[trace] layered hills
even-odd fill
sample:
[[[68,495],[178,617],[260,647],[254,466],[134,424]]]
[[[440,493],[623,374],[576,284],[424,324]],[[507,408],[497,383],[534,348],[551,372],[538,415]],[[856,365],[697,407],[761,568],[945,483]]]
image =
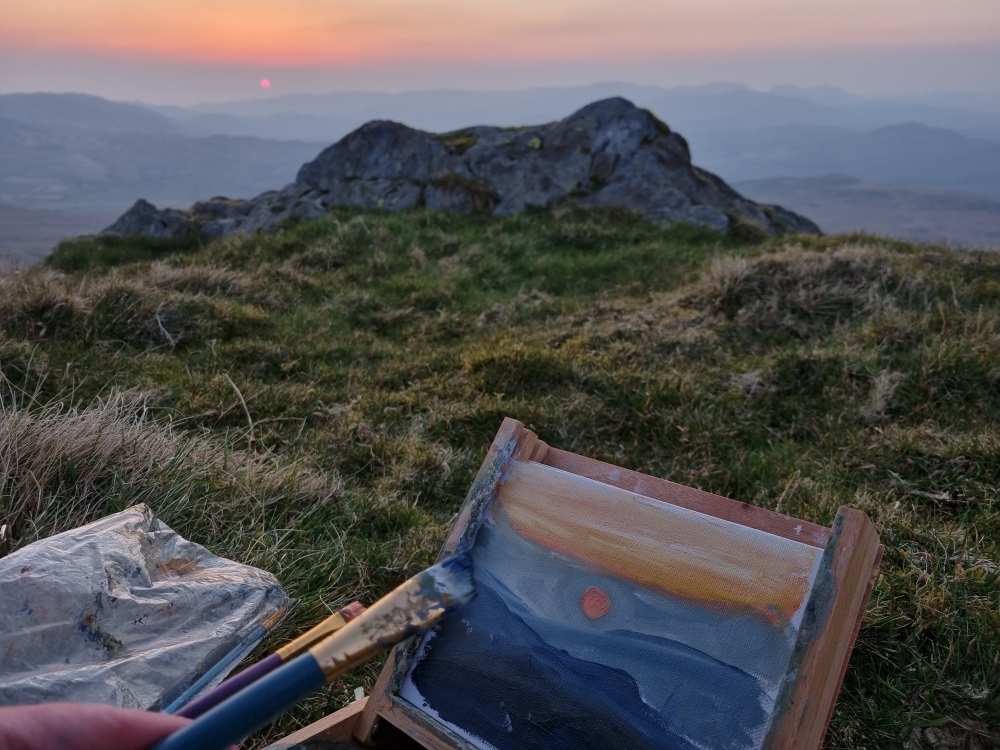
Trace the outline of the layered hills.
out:
[[[288,180],[302,162],[315,154],[321,145],[290,141],[277,141],[217,134],[194,138],[173,120],[139,106],[112,102],[90,96],[66,94],[13,94],[0,97],[0,204],[35,210],[52,210],[73,214],[118,214],[140,195],[159,203],[173,206],[188,205],[200,196],[224,193],[246,198]]]

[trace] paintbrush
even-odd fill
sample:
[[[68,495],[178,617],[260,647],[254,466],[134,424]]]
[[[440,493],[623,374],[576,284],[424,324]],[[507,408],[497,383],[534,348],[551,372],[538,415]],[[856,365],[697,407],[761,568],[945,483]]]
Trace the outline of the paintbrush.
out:
[[[152,750],[222,750],[239,742],[283,713],[315,690],[409,636],[431,626],[472,599],[476,594],[471,558],[467,552],[449,558],[407,581],[336,632],[309,648],[307,652],[293,659],[216,706],[183,728],[158,743]]]
[[[164,712],[194,719],[301,653],[319,641],[340,629],[348,622],[365,611],[365,607],[359,602],[355,601],[343,608],[303,634],[260,661],[221,683],[214,689],[176,710],[169,706]]]

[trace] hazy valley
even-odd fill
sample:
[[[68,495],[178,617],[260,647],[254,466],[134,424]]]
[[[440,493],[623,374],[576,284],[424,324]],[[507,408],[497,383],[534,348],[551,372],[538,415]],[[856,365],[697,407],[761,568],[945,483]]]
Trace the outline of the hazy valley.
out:
[[[764,203],[775,203],[807,216],[820,225],[825,232],[835,234],[861,230],[915,242],[942,243],[958,246],[1000,248],[1000,196],[976,194],[854,179],[840,175],[827,175],[819,177],[777,178],[736,182],[734,187],[749,198]]]

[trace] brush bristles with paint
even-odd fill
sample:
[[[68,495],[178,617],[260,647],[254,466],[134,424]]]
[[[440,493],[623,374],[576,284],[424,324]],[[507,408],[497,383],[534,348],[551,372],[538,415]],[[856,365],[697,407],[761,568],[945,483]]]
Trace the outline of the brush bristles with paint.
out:
[[[228,698],[264,676],[346,625],[350,621],[365,611],[365,607],[359,602],[355,601],[332,615],[308,631],[253,665],[221,683],[214,689],[187,703],[175,711],[168,708],[165,712],[193,719],[198,717]]]
[[[250,685],[156,745],[154,750],[221,750],[237,743],[287,710],[316,689],[406,638],[434,624],[472,599],[476,592],[471,559],[467,552],[447,559],[409,580],[381,599],[352,621],[301,655]]]

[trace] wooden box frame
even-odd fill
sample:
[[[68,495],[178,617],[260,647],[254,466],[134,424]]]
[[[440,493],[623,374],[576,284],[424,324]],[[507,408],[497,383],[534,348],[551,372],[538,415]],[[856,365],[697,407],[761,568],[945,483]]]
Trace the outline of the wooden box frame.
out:
[[[865,513],[841,506],[831,529],[796,519],[778,513],[550,447],[519,422],[509,418],[504,421],[482,465],[440,555],[451,555],[463,544],[472,542],[483,512],[495,496],[497,485],[510,461],[533,461],[651,498],[825,550],[787,673],[796,675],[782,689],[762,750],[820,750],[831,717],[884,550],[874,527]],[[369,698],[361,699],[270,746],[269,750],[291,750],[295,748],[394,746],[377,738],[385,722],[429,750],[476,750],[468,742],[396,696],[419,639],[415,638],[396,647],[391,653]]]

